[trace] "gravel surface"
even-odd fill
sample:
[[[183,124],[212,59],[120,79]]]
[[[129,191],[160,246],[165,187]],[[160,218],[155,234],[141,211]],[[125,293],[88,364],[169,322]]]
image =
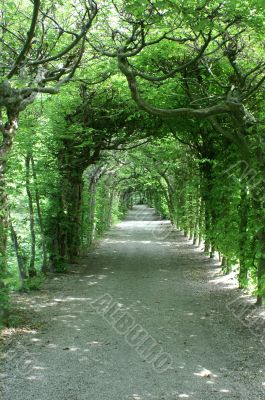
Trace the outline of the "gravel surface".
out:
[[[155,215],[153,210],[143,206],[135,206],[124,221],[110,230],[79,266],[74,267],[70,274],[58,275],[49,278],[40,291],[20,296],[16,300],[20,307],[35,313],[45,324],[42,328],[15,335],[15,339],[6,342],[4,359],[1,364],[1,400],[172,400],[181,398],[194,400],[237,399],[250,400],[265,399],[264,348],[261,335],[247,326],[242,303],[236,301],[240,294],[227,279],[223,279],[215,262],[207,258],[179,232],[172,230],[168,221],[160,221]]]

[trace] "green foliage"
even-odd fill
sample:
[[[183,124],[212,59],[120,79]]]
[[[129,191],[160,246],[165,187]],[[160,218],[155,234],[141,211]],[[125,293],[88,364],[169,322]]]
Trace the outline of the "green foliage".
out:
[[[10,300],[8,294],[8,289],[7,287],[5,288],[0,288],[0,306],[1,304],[0,313],[0,329],[4,326],[5,326],[8,320],[7,317],[7,313],[10,306]]]
[[[43,284],[45,280],[45,279],[44,275],[40,274],[39,275],[28,279],[24,281],[22,286],[20,290],[24,292],[32,291],[36,291],[40,289]]]
[[[0,238],[1,252],[0,285],[3,280],[9,288],[0,288],[0,302],[3,310],[8,309],[8,289],[15,290],[22,286],[26,290],[35,290],[41,285],[45,271],[66,272],[90,246],[92,242],[123,217],[134,201],[147,201],[163,218],[167,218],[197,244],[204,242],[205,251],[213,256],[216,251],[227,261],[223,269],[227,272],[233,267],[238,269],[239,286],[253,290],[260,296],[264,295],[264,253],[265,227],[264,204],[265,159],[264,100],[262,93],[264,82],[264,2],[258,0],[228,1],[221,3],[217,0],[207,2],[203,0],[143,1],[100,0],[98,14],[89,33],[89,38],[62,55],[83,26],[83,2],[61,2],[45,1],[42,6],[50,16],[39,15],[33,39],[15,74],[7,79],[15,54],[19,54],[27,38],[29,19],[24,16],[32,14],[32,2],[27,0],[17,3],[11,0],[3,4],[1,33],[0,100],[0,121],[2,136],[0,163],[5,173],[1,185]],[[204,119],[172,117],[171,110],[185,107],[196,111],[226,104],[230,113],[213,114]],[[14,113],[19,119],[19,129],[13,139],[6,130]],[[117,55],[131,67],[127,82],[117,66]],[[38,69],[31,62],[56,54],[60,56]],[[35,99],[34,103],[17,109],[22,95],[26,100]],[[30,156],[30,171],[26,171],[25,159]],[[34,97],[35,90],[43,91],[47,92]],[[29,277],[32,272],[32,258],[36,275]],[[40,71],[47,79],[40,83]],[[30,196],[34,208],[30,213]],[[48,96],[56,88],[56,96]],[[4,204],[7,193],[8,207]],[[129,81],[133,75],[136,82]],[[245,173],[241,166],[247,165]],[[8,218],[10,230],[6,229]],[[6,244],[6,231],[9,236]]]

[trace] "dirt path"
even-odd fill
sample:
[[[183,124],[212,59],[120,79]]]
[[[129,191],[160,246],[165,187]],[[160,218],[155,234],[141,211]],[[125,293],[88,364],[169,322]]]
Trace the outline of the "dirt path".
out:
[[[19,336],[16,346],[9,348],[2,370],[2,400],[170,400],[182,398],[194,400],[229,399],[257,400],[265,398],[264,348],[256,337],[233,316],[226,306],[235,298],[235,292],[222,285],[217,285],[218,269],[178,232],[171,232],[168,222],[156,220],[153,211],[139,205],[131,211],[126,220],[111,230],[96,248],[72,274],[57,276],[48,281],[40,292],[23,296],[21,303],[37,312],[41,320],[48,321],[48,325],[39,331],[32,331]]]

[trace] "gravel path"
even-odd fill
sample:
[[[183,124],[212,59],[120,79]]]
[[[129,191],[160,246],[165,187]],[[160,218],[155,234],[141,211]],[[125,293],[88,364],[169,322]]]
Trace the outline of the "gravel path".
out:
[[[256,400],[265,398],[264,348],[257,337],[239,321],[226,306],[239,295],[220,279],[219,269],[179,232],[172,231],[168,222],[157,220],[152,209],[137,205],[124,221],[113,228],[71,274],[58,275],[47,280],[41,291],[24,295],[18,298],[21,307],[33,310],[46,325],[41,329],[29,331],[17,336],[15,342],[6,346],[6,356],[1,368],[2,400],[170,400],[183,398],[194,400],[231,399]]]

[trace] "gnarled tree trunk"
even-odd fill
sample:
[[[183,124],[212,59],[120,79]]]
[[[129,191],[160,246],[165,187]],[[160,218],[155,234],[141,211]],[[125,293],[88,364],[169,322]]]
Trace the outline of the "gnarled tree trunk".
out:
[[[2,118],[1,109],[0,112],[0,131],[2,134],[2,142],[0,146],[0,303],[0,324],[2,319],[5,323],[7,320],[8,297],[7,290],[4,280],[7,272],[7,248],[8,226],[8,208],[6,190],[6,180],[7,160],[12,147],[13,141],[17,128],[17,121],[18,115],[15,113],[8,112],[8,120],[4,125]]]

